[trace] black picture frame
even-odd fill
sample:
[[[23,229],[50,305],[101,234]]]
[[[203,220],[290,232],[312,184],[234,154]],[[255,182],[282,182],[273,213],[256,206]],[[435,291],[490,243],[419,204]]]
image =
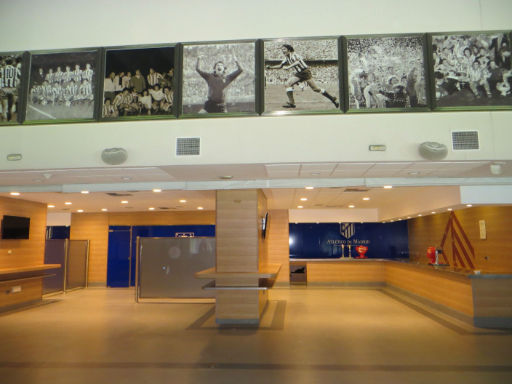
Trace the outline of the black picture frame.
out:
[[[429,60],[429,67],[431,80],[430,89],[434,111],[468,111],[491,110],[507,110],[512,109],[512,95],[511,88],[512,78],[511,57],[512,31],[507,30],[487,31],[438,32],[428,34]],[[508,60],[504,63],[497,63],[502,41],[507,42]],[[473,51],[476,47],[478,52]],[[495,65],[494,69],[491,60]],[[479,64],[474,64],[476,60]]]
[[[429,111],[431,107],[429,88],[428,54],[426,34],[388,34],[386,35],[364,35],[344,36],[343,41],[343,49],[346,60],[345,72],[346,110],[349,113],[402,112]]]
[[[97,115],[99,96],[99,81],[98,73],[101,73],[101,48],[91,48],[39,51],[30,51],[30,69],[27,79],[27,85],[24,124],[49,124],[97,121]],[[76,68],[77,64],[81,73],[75,72],[74,76],[67,73],[67,66]],[[63,75],[54,76],[52,81],[47,81],[53,77],[48,77],[50,70],[58,72],[58,66]],[[51,90],[48,86],[46,91],[36,87],[42,87],[45,81],[57,90]],[[67,91],[68,85],[76,89]],[[43,69],[43,76],[40,75],[40,69]],[[59,90],[57,84],[63,89]],[[86,87],[80,88],[83,84]]]
[[[179,97],[177,64],[179,60],[178,44],[170,43],[168,44],[123,46],[108,47],[103,50],[102,59],[101,97],[98,115],[101,121],[144,120],[153,119],[177,119],[177,101]],[[111,73],[115,74],[114,85],[109,79]],[[129,91],[127,97],[122,97],[125,90]],[[106,99],[110,100],[110,109],[106,104]],[[127,79],[130,72],[132,80]],[[121,74],[125,75],[123,79],[119,78]],[[109,110],[113,115],[107,116]],[[135,75],[138,69],[140,76]],[[141,80],[134,81],[136,77]],[[111,89],[112,84],[115,89]]]
[[[255,38],[247,40],[238,40],[203,42],[190,42],[180,44],[180,63],[181,95],[178,108],[178,117],[183,118],[194,118],[244,116],[257,116],[260,110],[260,80],[258,64],[258,42]],[[216,81],[216,76],[225,76],[223,81]],[[220,75],[213,73],[223,69],[225,71]],[[199,58],[199,71],[196,69]],[[239,66],[234,60],[238,60]],[[222,62],[222,66],[217,65]]]
[[[272,116],[300,114],[331,114],[342,113],[344,104],[343,79],[343,65],[341,45],[341,38],[337,36],[324,36],[320,37],[301,37],[266,39],[262,40],[261,63],[263,70],[262,80],[263,114]],[[286,68],[292,63],[292,67]],[[289,83],[295,83],[292,87]],[[293,54],[297,55],[294,59]]]
[[[29,63],[29,52],[0,52],[0,125],[14,125],[19,124],[23,121],[24,111],[24,106],[27,78]]]

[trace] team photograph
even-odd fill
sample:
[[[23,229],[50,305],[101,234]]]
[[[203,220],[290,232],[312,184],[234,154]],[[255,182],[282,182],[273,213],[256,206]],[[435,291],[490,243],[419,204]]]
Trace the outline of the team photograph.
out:
[[[21,54],[0,54],[0,124],[5,123],[12,123],[18,121],[18,110],[19,106],[18,101],[20,90],[21,80],[22,58]]]
[[[432,44],[436,105],[440,107],[475,106],[487,106],[512,105],[512,96],[511,91],[512,77],[511,54],[511,35],[507,33],[484,33],[475,35],[462,35],[458,34],[442,35],[433,35]]]
[[[107,50],[106,54],[105,71],[103,90],[103,98],[102,117],[112,119],[124,117],[165,115],[169,116],[175,114],[174,101],[174,66],[175,47],[170,47],[126,49],[119,49]]]
[[[39,54],[32,55],[26,117],[27,121],[82,119],[94,119],[94,112],[96,80],[95,65],[97,61],[97,51],[82,51],[78,52]]]
[[[406,37],[375,37],[351,38],[347,39],[347,54],[349,110],[364,110],[396,108],[400,109],[415,108],[424,108],[428,106],[425,67],[424,40],[423,36],[408,36]]]
[[[182,114],[215,114],[238,113],[256,113],[255,54],[255,42],[244,42],[242,43],[217,43],[197,45],[184,45],[183,50],[183,69]]]
[[[286,40],[282,39],[265,41],[264,46],[265,83],[264,87],[264,109],[266,113],[286,111],[331,111],[340,109],[338,50],[338,41],[335,37],[325,39],[292,39]]]

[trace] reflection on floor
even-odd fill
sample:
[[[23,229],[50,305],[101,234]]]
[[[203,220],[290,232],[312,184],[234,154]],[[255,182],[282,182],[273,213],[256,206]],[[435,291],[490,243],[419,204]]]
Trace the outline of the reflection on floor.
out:
[[[19,383],[204,383],[282,383],[501,383],[512,382],[512,334],[506,331],[477,329],[390,291],[376,289],[316,288],[274,288],[270,294],[270,302],[259,329],[249,327],[221,328],[215,326],[213,304],[135,304],[133,290],[94,288],[51,297],[49,304],[0,315],[0,382],[8,384]]]

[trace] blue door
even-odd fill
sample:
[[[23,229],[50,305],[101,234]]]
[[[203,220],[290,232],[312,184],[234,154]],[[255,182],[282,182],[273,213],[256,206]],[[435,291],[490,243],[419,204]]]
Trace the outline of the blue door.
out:
[[[129,281],[133,279],[131,275],[135,274],[131,266],[131,246],[130,242],[131,238],[131,226],[110,226],[109,229],[108,254],[107,267],[107,287],[128,287],[134,284]]]

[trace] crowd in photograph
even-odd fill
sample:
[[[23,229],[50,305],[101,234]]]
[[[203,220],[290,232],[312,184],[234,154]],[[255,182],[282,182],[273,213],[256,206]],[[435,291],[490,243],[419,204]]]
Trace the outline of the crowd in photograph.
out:
[[[264,45],[264,53],[265,61],[282,61],[283,59],[281,49],[284,43],[292,46],[296,52],[300,52],[300,54],[305,61],[333,60],[338,61],[338,39],[313,39],[311,40],[294,40],[284,41],[280,40],[276,41],[267,41]]]
[[[136,115],[144,115],[169,114],[173,113],[174,85],[173,86],[174,72],[173,67],[165,73],[160,73],[150,68],[147,74],[142,74],[140,69],[136,69],[133,74],[130,72],[110,72],[108,76],[104,81],[104,92],[103,117],[112,117]]]
[[[0,56],[0,121],[14,121],[17,114],[18,89],[21,77],[21,58],[13,56]]]
[[[36,73],[32,74],[31,80],[30,99],[33,104],[48,105],[64,105],[69,107],[75,104],[82,104],[94,102],[93,83],[94,70],[91,65],[87,63],[82,68],[80,64],[73,65],[59,66],[55,68],[39,68]]]
[[[512,75],[510,42],[505,34],[483,35],[448,35],[434,36],[432,41],[433,47],[434,73],[437,99],[456,94],[465,90],[470,91],[475,98],[498,98],[507,96],[511,94],[511,87]]]
[[[348,41],[348,61],[350,108],[358,109],[363,108],[396,108],[419,107],[427,105],[422,39],[414,37],[394,38],[382,38],[354,39]]]

